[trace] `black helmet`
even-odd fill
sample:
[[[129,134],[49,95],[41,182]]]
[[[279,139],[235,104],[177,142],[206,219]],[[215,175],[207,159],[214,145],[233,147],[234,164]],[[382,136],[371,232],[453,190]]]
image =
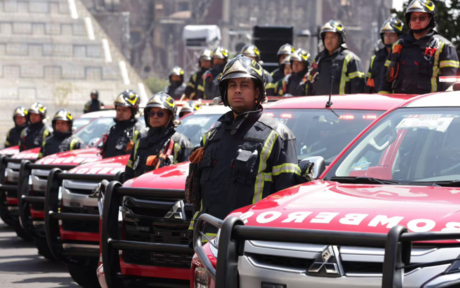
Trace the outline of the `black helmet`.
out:
[[[228,60],[228,50],[222,47],[216,47],[212,52],[212,59],[216,58],[220,59],[224,59],[226,63]]]
[[[132,119],[133,119],[137,113],[138,113],[139,109],[140,98],[138,94],[132,90],[125,90],[119,94],[114,102],[115,110],[118,106],[123,107],[127,107],[131,108],[132,112],[131,120]]]
[[[242,49],[240,53],[241,54],[247,57],[253,58],[254,59],[255,57],[255,61],[259,62],[260,60],[260,52],[258,48],[253,44],[246,44]]]
[[[149,112],[151,108],[159,108],[167,110],[171,112],[171,119],[168,125],[166,126],[170,126],[174,125],[173,121],[175,117],[177,112],[177,108],[176,104],[174,100],[171,96],[164,92],[159,92],[155,94],[149,99],[149,100],[144,109],[144,117],[146,124],[146,126],[151,127],[150,125],[149,118]]]
[[[65,121],[69,122],[69,126],[70,130],[68,131],[72,131],[73,119],[73,117],[69,110],[63,109],[61,109],[57,111],[52,120],[52,126],[55,131],[55,125],[57,120]]]
[[[246,57],[241,54],[234,58],[226,65],[219,81],[219,85],[220,93],[222,96],[222,101],[224,105],[229,106],[227,95],[228,80],[236,78],[250,78],[255,80],[260,92],[259,98],[257,104],[263,103],[265,100],[264,70],[261,65],[254,60],[248,57]]]
[[[171,78],[173,77],[171,76],[181,76],[182,80],[183,83],[184,79],[184,71],[181,67],[177,66],[175,66],[171,71],[169,75],[169,81],[172,82]]]
[[[282,45],[279,49],[277,53],[278,58],[281,55],[290,55],[295,52],[295,48],[290,44],[286,43],[287,44]]]
[[[15,117],[18,116],[22,116],[27,117],[28,113],[28,112],[23,106],[20,106],[16,107],[13,113],[13,117],[12,117],[15,122]]]
[[[310,53],[303,49],[299,49],[293,53],[290,57],[290,59],[291,67],[293,61],[297,61],[302,62],[307,64],[309,63]],[[308,65],[305,66],[308,67]],[[284,61],[283,62],[284,64]]]
[[[31,113],[39,114],[42,116],[42,120],[44,120],[46,118],[47,108],[39,102],[35,102],[28,110],[28,112],[27,114],[29,118]]]
[[[437,9],[436,8],[435,4],[430,0],[412,0],[406,9],[405,16],[407,25],[411,29],[410,25],[410,21],[411,15],[414,12],[419,12],[426,13],[430,14],[431,18],[431,20],[429,24],[425,29],[421,29],[422,31],[427,30],[431,28],[435,28],[436,24]]]
[[[396,33],[399,35],[397,36],[401,36],[403,32],[404,24],[400,19],[396,18],[388,18],[383,24],[380,30],[380,34],[382,42],[383,43],[384,43],[384,39],[383,35],[387,32]]]
[[[212,53],[213,53],[211,49],[207,48],[205,48],[205,49],[201,51],[198,62],[201,67],[201,61],[205,60],[212,61]]]
[[[322,27],[320,33],[323,43],[324,45],[325,34],[328,32],[338,33],[341,39],[341,44],[345,44],[346,42],[346,37],[345,28],[343,24],[340,21],[336,20],[330,20]]]
[[[90,96],[95,95],[96,95],[96,100],[98,98],[99,94],[98,90],[94,90],[96,89],[92,90],[90,93]]]

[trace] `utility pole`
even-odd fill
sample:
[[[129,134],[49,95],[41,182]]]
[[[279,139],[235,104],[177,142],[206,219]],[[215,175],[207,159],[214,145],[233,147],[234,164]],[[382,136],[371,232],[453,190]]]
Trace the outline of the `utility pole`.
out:
[[[221,33],[222,31],[221,40],[221,46],[222,46],[230,51],[233,50],[229,46],[229,36],[230,16],[230,0],[222,0],[223,2],[222,9],[222,26]]]

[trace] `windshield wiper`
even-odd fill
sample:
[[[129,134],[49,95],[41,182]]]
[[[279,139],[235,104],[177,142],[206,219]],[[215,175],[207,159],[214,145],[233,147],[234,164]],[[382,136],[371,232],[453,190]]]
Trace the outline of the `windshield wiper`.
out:
[[[432,186],[451,187],[460,187],[460,180],[453,180],[451,181],[414,181],[411,183],[416,184],[423,184]]]
[[[390,180],[381,179],[370,177],[331,177],[330,181],[334,181],[342,183],[346,183],[365,184],[385,184],[383,185],[392,184],[400,184],[402,183],[396,181]]]

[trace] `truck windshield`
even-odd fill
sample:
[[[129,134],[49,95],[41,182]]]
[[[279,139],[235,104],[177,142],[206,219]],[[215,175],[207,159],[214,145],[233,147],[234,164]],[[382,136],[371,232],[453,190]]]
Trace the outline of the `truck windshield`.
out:
[[[401,108],[387,115],[362,136],[338,161],[326,175],[326,179],[341,177],[370,177],[378,179],[391,180],[403,184],[416,184],[429,183],[443,185],[451,185],[460,181],[460,109],[456,108]]]
[[[297,141],[297,154],[299,160],[313,156],[322,156],[325,160],[326,164],[330,164],[347,145],[365,128],[381,115],[385,111],[349,110],[335,110],[336,115],[330,109],[264,109],[265,116],[274,117],[286,125],[295,134]]]

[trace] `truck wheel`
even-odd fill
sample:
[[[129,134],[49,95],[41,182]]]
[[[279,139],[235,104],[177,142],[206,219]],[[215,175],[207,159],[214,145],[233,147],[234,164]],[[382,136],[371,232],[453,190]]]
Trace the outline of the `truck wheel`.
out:
[[[52,261],[56,261],[56,259],[50,250],[47,242],[46,238],[40,238],[35,238],[35,242],[38,252],[38,254],[42,256],[46,259]]]
[[[5,213],[0,213],[0,218],[7,226],[12,227],[12,223],[13,224],[11,220],[5,215],[3,214]]]
[[[27,242],[31,242],[33,239],[22,227],[20,224],[21,223],[15,223],[15,231],[18,237],[22,239]]]
[[[69,273],[74,281],[79,285],[84,288],[102,288],[99,284],[96,272],[97,268],[97,265],[89,265],[67,264]]]

